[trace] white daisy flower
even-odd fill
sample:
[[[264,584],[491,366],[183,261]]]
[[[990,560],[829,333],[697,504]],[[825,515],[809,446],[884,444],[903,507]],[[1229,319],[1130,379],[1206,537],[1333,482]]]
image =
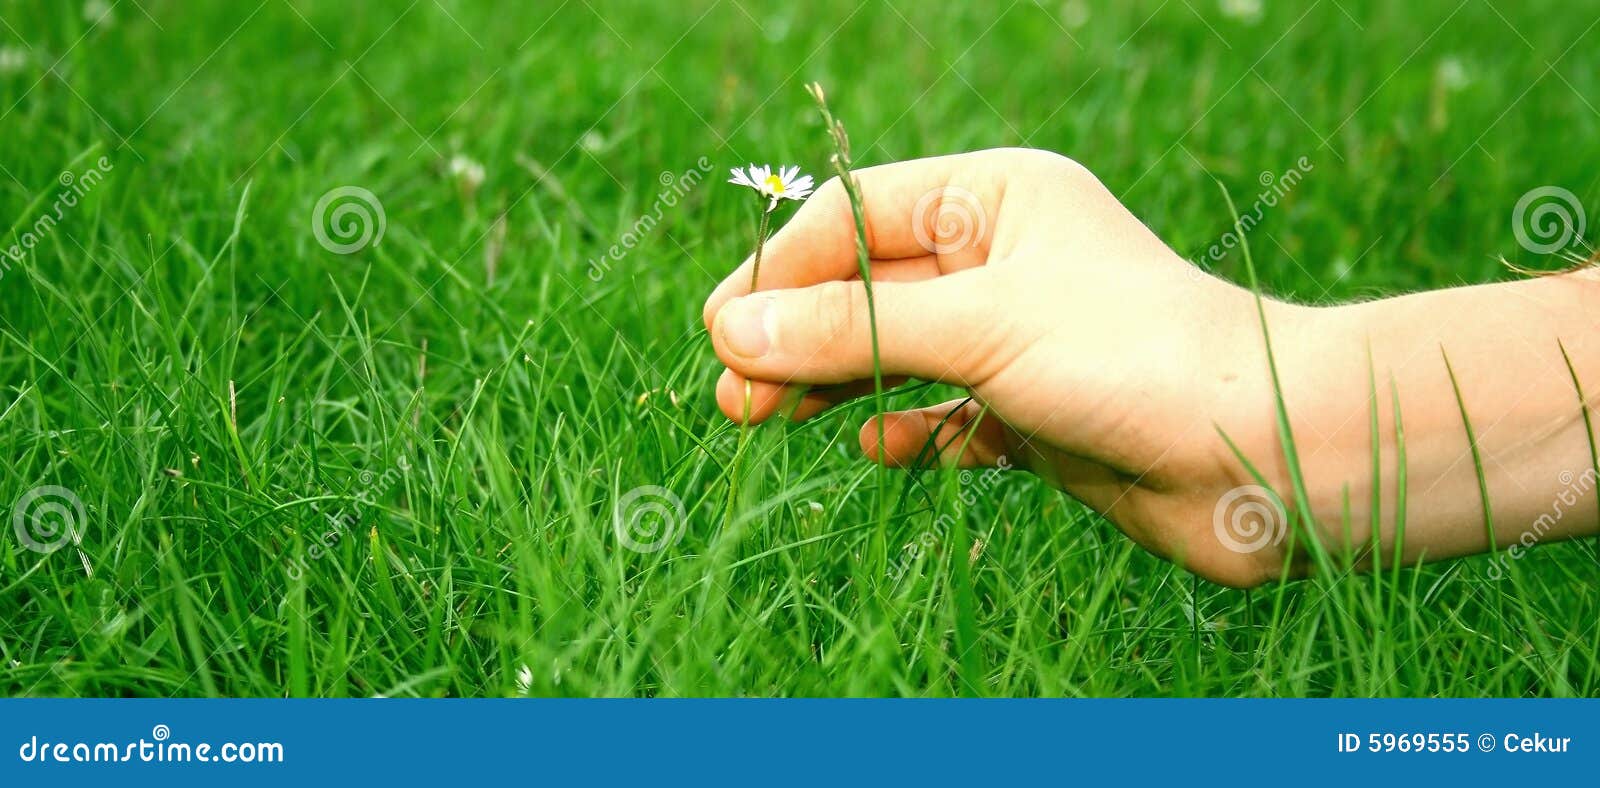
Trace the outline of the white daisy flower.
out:
[[[1060,9],[1060,19],[1067,27],[1078,29],[1088,22],[1091,15],[1091,9],[1085,0],[1067,0]]]
[[[458,181],[463,189],[470,194],[476,191],[483,182],[486,174],[484,165],[463,154],[455,154],[449,162],[449,171]]]
[[[1454,56],[1449,56],[1440,61],[1436,68],[1436,77],[1445,89],[1454,91],[1464,88],[1471,82],[1471,78],[1461,59]]]
[[[1220,10],[1223,15],[1247,24],[1254,24],[1260,21],[1263,11],[1261,0],[1220,0]]]
[[[8,75],[19,72],[28,64],[28,57],[27,52],[19,48],[4,45],[0,50],[0,75]]]
[[[745,169],[735,168],[730,170],[733,176],[729,182],[733,184],[752,188],[771,200],[767,212],[775,209],[780,199],[803,200],[814,191],[814,182],[810,175],[800,175],[799,166],[780,168],[775,174],[770,166],[764,165],[758,167],[752,164]]]
[[[106,0],[87,0],[84,4],[82,11],[85,19],[92,25],[103,25],[108,27],[116,20],[112,5]]]

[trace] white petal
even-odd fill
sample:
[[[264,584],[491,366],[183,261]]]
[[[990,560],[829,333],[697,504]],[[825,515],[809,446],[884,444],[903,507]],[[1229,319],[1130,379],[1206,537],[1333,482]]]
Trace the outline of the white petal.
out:
[[[754,189],[760,189],[759,184],[754,180],[750,176],[747,172],[741,169],[733,169],[734,178],[729,182],[742,186]],[[752,172],[754,168],[752,164]]]

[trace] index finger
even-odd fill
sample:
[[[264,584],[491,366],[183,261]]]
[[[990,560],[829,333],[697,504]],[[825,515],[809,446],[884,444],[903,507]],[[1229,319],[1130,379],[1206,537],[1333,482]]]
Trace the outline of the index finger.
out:
[[[994,160],[1001,151],[983,151],[886,164],[853,171],[861,196],[868,252],[871,259],[890,260],[934,255],[943,274],[982,264],[988,252],[1000,198],[1004,191],[1005,172]],[[846,279],[858,272],[855,222],[847,193],[837,177],[821,186],[765,245],[758,287],[763,290],[805,287],[832,280]],[[753,259],[748,259],[718,285],[706,302],[703,315],[708,329],[720,307],[730,299],[749,294]]]

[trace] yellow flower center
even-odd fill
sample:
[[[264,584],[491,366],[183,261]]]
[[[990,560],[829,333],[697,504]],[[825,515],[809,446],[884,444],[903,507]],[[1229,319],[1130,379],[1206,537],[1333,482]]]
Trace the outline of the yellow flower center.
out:
[[[778,195],[782,195],[785,189],[781,178],[777,175],[770,175],[764,182],[766,188],[771,194]]]

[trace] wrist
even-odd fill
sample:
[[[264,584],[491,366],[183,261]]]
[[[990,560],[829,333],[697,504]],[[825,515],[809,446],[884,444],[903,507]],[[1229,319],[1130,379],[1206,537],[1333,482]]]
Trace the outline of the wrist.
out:
[[[1378,523],[1377,543],[1386,563],[1398,555],[1407,561],[1463,555],[1491,549],[1490,530],[1498,547],[1517,543],[1575,481],[1593,482],[1583,415],[1558,339],[1571,348],[1582,346],[1581,327],[1551,319],[1568,311],[1552,308],[1551,301],[1571,297],[1574,283],[1551,280],[1430,292],[1381,301],[1301,311],[1286,329],[1278,360],[1305,489],[1321,543],[1332,551],[1363,555],[1373,543],[1372,523]],[[1592,500],[1558,523],[1544,523],[1536,537],[1553,540],[1594,530],[1596,505]],[[1275,463],[1281,492],[1290,490],[1285,463]],[[1576,366],[1600,376],[1600,369],[1579,355]],[[1397,536],[1403,499],[1406,530],[1403,546]],[[1590,387],[1600,392],[1600,377]]]
[[[1211,420],[1212,472],[1204,501],[1207,517],[1190,543],[1190,562],[1208,567],[1230,585],[1248,587],[1281,576],[1298,511],[1294,481],[1298,467],[1314,516],[1321,523],[1338,510],[1340,485],[1329,472],[1329,460],[1344,461],[1325,447],[1320,435],[1328,430],[1325,421],[1345,402],[1365,401],[1365,379],[1336,373],[1327,367],[1327,347],[1345,344],[1335,337],[1348,330],[1347,316],[1337,308],[1310,307],[1263,298],[1258,309],[1254,294],[1238,289],[1222,307],[1230,317],[1221,329],[1228,335],[1223,356],[1214,360],[1221,383],[1206,409]],[[1280,391],[1291,429],[1287,437],[1279,428],[1278,395]],[[1285,437],[1293,438],[1295,464],[1286,448]]]

